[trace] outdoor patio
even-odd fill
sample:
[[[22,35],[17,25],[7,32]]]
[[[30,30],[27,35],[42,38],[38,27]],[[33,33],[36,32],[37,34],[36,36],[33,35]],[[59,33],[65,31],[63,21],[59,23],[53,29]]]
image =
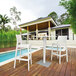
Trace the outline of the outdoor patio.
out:
[[[27,62],[21,61],[20,64],[18,60],[17,63],[16,69],[13,68],[14,63],[12,62],[11,62],[0,67],[0,76],[76,76],[76,49],[69,49],[68,56],[69,54],[69,61],[67,64],[66,59],[64,56],[62,59],[62,63],[60,64],[59,65],[58,60],[56,56],[54,57],[53,58],[52,64],[48,67],[40,66],[42,65],[37,64],[37,62],[43,58],[43,54],[42,56],[43,52],[42,50],[41,50],[37,52],[33,53],[33,59],[32,57],[33,63],[33,65],[32,63],[29,73],[27,67]],[[50,55],[50,50],[47,50],[47,55],[46,53],[47,57],[47,61],[51,62]],[[73,51],[70,51],[71,50]]]

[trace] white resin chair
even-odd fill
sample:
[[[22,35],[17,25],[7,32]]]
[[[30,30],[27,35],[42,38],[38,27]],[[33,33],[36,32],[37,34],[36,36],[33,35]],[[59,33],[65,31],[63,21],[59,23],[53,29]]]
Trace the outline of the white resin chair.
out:
[[[16,47],[15,57],[14,64],[14,69],[16,66],[16,60],[19,60],[20,63],[20,60],[25,61],[29,62],[28,63],[28,72],[30,69],[29,65],[30,67],[30,61],[32,65],[32,60],[31,47],[29,44],[22,44],[22,39],[21,35],[16,35],[17,42]],[[26,55],[25,53],[24,55],[25,56],[29,57],[27,59],[23,58],[20,57],[24,56],[22,54],[21,56],[21,50],[24,49],[25,49],[26,52],[26,47],[28,51]],[[17,55],[19,49],[20,51],[20,55],[18,57]]]
[[[57,56],[58,59],[59,57],[59,64],[61,64],[61,57],[66,56],[66,60],[68,63],[68,57],[67,44],[66,45],[67,41],[67,36],[58,36],[58,38],[57,43],[53,43],[52,46],[51,57],[51,61],[53,56],[53,55]],[[58,48],[56,49],[54,51],[54,48]],[[63,55],[62,52],[65,52]]]

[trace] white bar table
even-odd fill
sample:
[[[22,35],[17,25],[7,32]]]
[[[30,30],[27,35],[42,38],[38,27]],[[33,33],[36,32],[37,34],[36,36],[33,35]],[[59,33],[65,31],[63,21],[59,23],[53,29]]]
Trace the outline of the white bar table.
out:
[[[46,42],[47,36],[43,36],[42,39],[43,37],[43,60],[38,61],[37,63],[43,66],[48,67],[51,65],[51,62],[46,61]]]

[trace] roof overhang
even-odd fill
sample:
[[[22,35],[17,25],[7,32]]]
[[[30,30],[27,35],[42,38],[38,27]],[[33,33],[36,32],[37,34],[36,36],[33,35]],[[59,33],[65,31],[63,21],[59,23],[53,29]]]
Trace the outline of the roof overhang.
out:
[[[22,24],[18,25],[21,27],[25,27],[34,25],[46,22],[51,21],[56,27],[57,25],[54,20],[50,17],[46,17],[44,18],[38,19],[33,21]]]
[[[65,25],[61,25],[54,27],[51,28],[53,29],[58,29],[63,28],[67,28],[71,26],[70,24],[63,24]]]

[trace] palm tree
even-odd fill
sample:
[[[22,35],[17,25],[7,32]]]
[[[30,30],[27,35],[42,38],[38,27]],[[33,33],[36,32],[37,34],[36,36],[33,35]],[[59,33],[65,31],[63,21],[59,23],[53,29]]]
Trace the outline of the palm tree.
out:
[[[6,14],[4,16],[0,14],[0,25],[2,25],[2,29],[4,30],[5,28],[5,24],[9,23],[10,21],[10,20]]]

